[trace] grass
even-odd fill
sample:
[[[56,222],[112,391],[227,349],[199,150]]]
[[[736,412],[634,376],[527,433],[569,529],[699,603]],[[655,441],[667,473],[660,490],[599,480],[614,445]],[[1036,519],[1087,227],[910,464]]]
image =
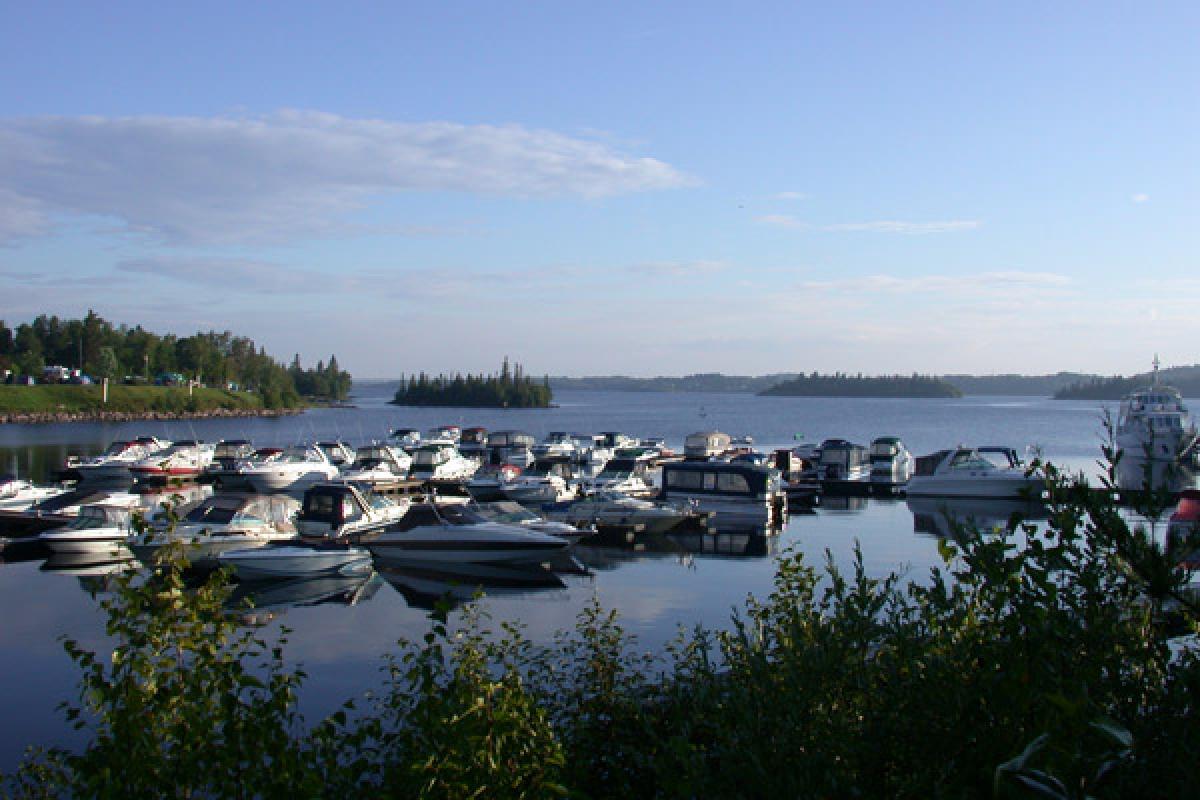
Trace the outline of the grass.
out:
[[[0,385],[0,413],[83,413],[104,411],[119,412],[199,412],[217,410],[255,410],[263,408],[262,397],[257,393],[208,388],[197,388],[189,395],[188,388],[151,386],[110,386],[107,405],[102,400],[101,386],[58,385],[18,386]]]

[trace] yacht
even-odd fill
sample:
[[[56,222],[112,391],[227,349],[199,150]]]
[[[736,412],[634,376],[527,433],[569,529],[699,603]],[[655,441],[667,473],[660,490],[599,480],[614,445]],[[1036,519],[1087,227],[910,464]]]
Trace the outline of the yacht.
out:
[[[139,439],[114,441],[99,455],[83,458],[76,456],[67,457],[65,464],[66,469],[78,475],[81,481],[92,481],[129,480],[131,476],[131,467],[152,455],[161,452],[170,446],[171,442],[163,442],[152,437],[143,437]]]
[[[127,559],[130,555],[126,546],[133,532],[132,512],[128,506],[96,504],[82,507],[77,517],[67,525],[41,533],[37,539],[54,553],[102,555],[116,557],[122,553]]]
[[[818,479],[822,481],[848,481],[853,482],[869,480],[872,470],[872,464],[866,447],[841,439],[828,439],[821,443],[821,454],[817,463]]]
[[[461,428],[457,425],[441,425],[427,432],[425,436],[425,442],[448,442],[457,445],[461,438]]]
[[[612,455],[612,451],[599,446],[596,435],[591,434],[576,433],[571,435],[573,450],[573,460],[577,463],[584,465],[590,465],[603,466]]]
[[[1003,456],[1010,466],[999,466],[984,455],[980,449],[961,447],[943,450],[916,459],[914,472],[907,485],[906,491],[909,496],[928,495],[941,496],[988,497],[1018,498],[1022,497],[1039,498],[1044,490],[1044,483],[1040,478],[1026,475],[1010,448],[987,448],[995,456]]]
[[[487,447],[490,463],[508,463],[513,464],[523,469],[533,464],[534,460],[532,449],[537,443],[535,437],[522,431],[504,430],[489,433],[487,437]]]
[[[891,435],[873,439],[869,448],[870,468],[870,480],[875,483],[896,484],[906,483],[912,475],[914,464],[914,458],[899,438]]]
[[[747,525],[758,526],[781,520],[786,513],[787,498],[779,471],[771,467],[715,461],[684,461],[664,464],[662,470],[662,488],[659,496],[661,500],[690,502],[697,510],[715,512],[714,522],[718,527]]]
[[[39,487],[26,480],[20,479],[8,474],[0,475],[0,510],[7,511],[23,511],[35,504],[48,499],[59,496],[68,490],[60,487]]]
[[[414,450],[411,477],[418,480],[431,481],[465,481],[470,479],[479,467],[479,462],[461,455],[453,444],[433,442],[421,445]]]
[[[498,500],[505,498],[504,488],[521,474],[521,468],[511,464],[485,464],[478,470],[466,484],[467,492],[476,500],[482,502]]]
[[[482,460],[486,452],[487,429],[482,427],[470,427],[462,430],[458,443],[459,452],[465,456]]]
[[[411,456],[401,448],[383,444],[373,444],[357,448],[353,463],[342,469],[341,476],[342,480],[368,484],[372,486],[383,484],[393,484],[407,477],[413,461]]]
[[[530,505],[560,502],[575,497],[577,493],[577,487],[565,457],[554,460],[538,461],[530,468],[504,485],[501,490],[509,500]]]
[[[355,452],[349,445],[339,440],[318,441],[315,446],[323,452],[331,464],[340,469],[347,467],[355,460]]]
[[[385,560],[416,562],[521,563],[542,563],[565,549],[570,543],[565,539],[528,529],[523,526],[504,524],[492,521],[465,505],[437,505],[430,503],[414,504],[404,518],[365,544],[374,555]]]
[[[603,492],[615,492],[632,496],[644,496],[654,493],[655,488],[648,479],[648,466],[646,461],[636,458],[611,458],[599,473],[583,483],[587,493]]]
[[[688,503],[667,503],[632,497],[618,492],[603,491],[569,503],[562,504],[547,510],[555,517],[577,527],[594,528],[619,528],[653,534],[663,533],[690,522],[706,525],[708,516],[699,512]]]
[[[298,500],[286,495],[272,495],[218,494],[210,497],[186,513],[173,528],[149,531],[134,538],[132,551],[145,563],[153,563],[163,549],[171,545],[182,545],[191,566],[203,569],[216,567],[221,553],[231,550],[261,547],[274,543],[295,540],[298,535],[293,520],[300,507]]]
[[[338,467],[331,463],[324,451],[315,446],[292,446],[272,460],[261,463],[249,463],[240,472],[254,491],[261,493],[288,491],[298,492],[317,482],[332,480],[338,473]]]
[[[1174,462],[1179,460],[1195,447],[1197,440],[1197,429],[1178,390],[1172,387],[1160,384],[1158,380],[1158,362],[1155,358],[1152,385],[1129,394],[1121,402],[1115,434],[1115,442],[1119,451],[1127,458]]]
[[[214,456],[215,448],[214,444],[191,440],[175,441],[168,449],[147,456],[130,466],[129,470],[135,480],[146,481],[163,481],[175,479],[195,479],[211,464]]]
[[[729,435],[718,431],[701,431],[689,435],[685,438],[684,449],[684,458],[691,460],[706,460],[721,455],[731,447],[732,440]]]
[[[245,485],[239,472],[241,465],[256,454],[256,450],[247,439],[223,439],[216,444],[212,460],[202,473],[201,480],[210,483],[217,489],[232,488]]]
[[[302,508],[295,521],[296,528],[306,540],[318,539],[357,540],[400,520],[408,510],[410,503],[408,499],[395,500],[371,490],[368,486],[340,481],[316,484],[305,490]]]
[[[398,428],[391,431],[389,437],[393,440],[401,447],[406,450],[414,448],[420,444],[421,436],[419,430],[412,428]]]
[[[536,460],[551,459],[572,459],[575,454],[575,446],[571,436],[567,432],[556,431],[548,434],[543,441],[531,449]]]

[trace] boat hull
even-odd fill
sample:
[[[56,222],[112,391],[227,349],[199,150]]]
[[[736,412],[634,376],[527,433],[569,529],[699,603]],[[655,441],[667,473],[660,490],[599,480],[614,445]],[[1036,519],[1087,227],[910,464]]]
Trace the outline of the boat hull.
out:
[[[227,551],[218,557],[218,563],[233,568],[239,579],[247,580],[326,575],[339,575],[343,576],[366,575],[373,569],[370,551],[357,547],[324,549],[296,546],[281,546]]]

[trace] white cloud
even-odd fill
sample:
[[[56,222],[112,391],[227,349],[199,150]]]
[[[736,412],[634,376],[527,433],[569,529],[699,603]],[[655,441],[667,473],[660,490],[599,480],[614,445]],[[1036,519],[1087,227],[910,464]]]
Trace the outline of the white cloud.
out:
[[[561,196],[598,197],[688,185],[693,180],[661,160],[627,155],[606,144],[521,126],[465,125],[443,122],[409,123],[347,118],[325,113],[288,111],[252,118],[139,117],[31,117],[0,120],[0,238],[43,233],[55,213],[112,217],[129,230],[149,233],[173,242],[234,242],[271,240],[335,230],[340,217],[379,196],[410,191],[447,191],[523,197]]]
[[[801,220],[791,215],[779,214],[770,214],[758,218],[757,222],[777,227],[800,230],[817,230],[827,232],[858,232],[891,233],[911,235],[949,233],[977,229],[983,224],[977,220],[957,220],[926,222],[911,222],[891,220],[817,225]]]
[[[1140,204],[1148,202],[1151,197],[1147,194],[1143,193],[1137,193],[1131,196],[1132,202],[1136,204]]]
[[[885,274],[877,274],[832,281],[810,281],[799,284],[799,288],[806,291],[841,292],[854,294],[885,293],[897,294],[904,293],[962,292],[975,293],[986,293],[998,290],[1011,289],[1022,291],[1039,288],[1054,288],[1068,285],[1072,280],[1064,275],[1053,273],[1013,271],[992,271],[980,273],[957,275],[932,275],[901,277]]]
[[[774,197],[779,200],[792,201],[805,199],[809,196],[805,193],[796,191],[782,191],[777,193]]]
[[[686,262],[650,262],[632,265],[625,269],[630,272],[653,277],[680,277],[695,276],[719,273],[725,270],[726,266],[723,262],[702,260]]]
[[[145,275],[202,286],[225,289],[234,286],[242,293],[316,294],[345,290],[352,279],[341,276],[333,276],[274,263],[240,259],[172,257],[149,257],[119,261],[115,267],[118,272]]]

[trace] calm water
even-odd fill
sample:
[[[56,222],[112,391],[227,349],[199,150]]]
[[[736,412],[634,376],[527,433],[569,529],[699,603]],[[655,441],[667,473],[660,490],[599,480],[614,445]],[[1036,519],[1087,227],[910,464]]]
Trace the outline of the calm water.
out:
[[[748,594],[765,595],[770,587],[776,554],[795,547],[819,562],[827,549],[838,563],[847,564],[855,542],[860,542],[868,568],[876,574],[899,569],[919,580],[937,560],[933,510],[895,500],[833,499],[812,514],[794,514],[780,535],[768,538],[736,534],[651,541],[637,549],[613,545],[577,547],[577,559],[589,568],[585,574],[499,571],[472,576],[393,572],[362,583],[297,583],[255,597],[260,618],[293,627],[289,657],[303,663],[310,676],[301,705],[310,719],[379,684],[381,657],[400,637],[415,637],[426,631],[428,606],[442,593],[465,582],[487,586],[484,606],[492,618],[520,620],[534,639],[548,640],[555,631],[571,627],[579,611],[594,598],[618,610],[625,626],[650,648],[674,636],[680,626],[724,626]],[[356,388],[356,409],[322,409],[291,418],[154,423],[0,426],[0,471],[42,479],[69,454],[99,452],[112,440],[142,434],[210,440],[238,436],[266,446],[336,436],[355,444],[383,436],[391,427],[408,426],[425,430],[444,423],[527,430],[539,437],[552,430],[581,431],[619,430],[637,436],[661,435],[678,448],[688,433],[711,428],[752,436],[761,448],[838,436],[865,443],[878,435],[898,434],[917,455],[960,443],[1035,446],[1056,463],[1092,472],[1102,438],[1099,404],[1040,399],[971,397],[955,400],[761,398],[742,395],[587,392],[560,392],[558,408],[542,410],[403,409],[385,405],[394,387],[376,383]],[[106,648],[95,591],[104,589],[104,577],[48,571],[40,560],[0,565],[0,672],[0,705],[13,723],[0,730],[0,770],[16,764],[26,744],[72,744],[55,706],[74,693],[76,674],[59,641],[64,634],[103,652]],[[1003,518],[1008,509],[977,506],[965,510]]]

